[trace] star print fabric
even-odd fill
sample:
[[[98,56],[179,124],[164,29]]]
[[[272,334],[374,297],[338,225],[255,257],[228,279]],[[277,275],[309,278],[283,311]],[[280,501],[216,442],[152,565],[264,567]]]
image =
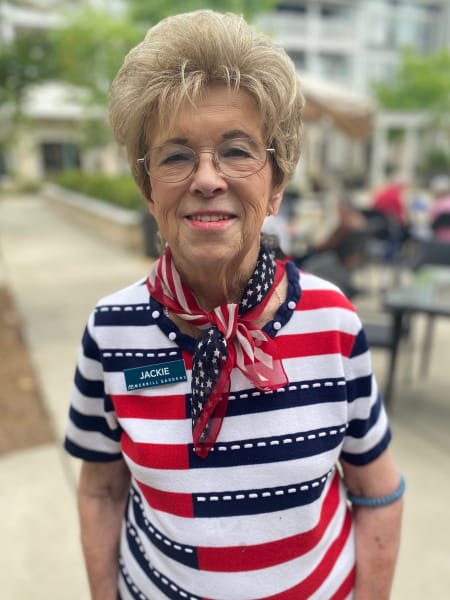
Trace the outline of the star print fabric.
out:
[[[218,436],[227,407],[230,388],[231,371],[236,366],[261,390],[275,389],[287,384],[287,378],[281,363],[277,358],[276,345],[272,339],[252,324],[263,312],[276,286],[282,278],[283,269],[277,269],[274,257],[265,247],[261,246],[256,267],[238,304],[228,304],[217,307],[210,312],[203,311],[189,288],[183,284],[172,260],[170,248],[155,263],[147,281],[148,288],[153,297],[184,319],[205,331],[197,338],[192,367],[192,396],[191,409],[194,449],[199,456],[205,458]]]

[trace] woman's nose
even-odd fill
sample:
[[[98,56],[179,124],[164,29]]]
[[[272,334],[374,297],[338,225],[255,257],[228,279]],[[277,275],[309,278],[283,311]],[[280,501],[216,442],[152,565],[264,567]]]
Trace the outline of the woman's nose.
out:
[[[215,164],[214,153],[204,151],[199,153],[196,168],[193,174],[190,188],[192,193],[201,193],[204,195],[210,195],[226,188],[227,184],[224,177]]]

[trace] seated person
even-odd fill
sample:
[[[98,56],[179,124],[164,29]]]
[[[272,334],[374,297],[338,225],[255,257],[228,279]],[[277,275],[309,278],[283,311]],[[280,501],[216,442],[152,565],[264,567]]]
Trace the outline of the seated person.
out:
[[[400,176],[396,176],[385,185],[378,189],[373,196],[371,208],[379,211],[389,216],[402,226],[407,225],[407,212],[404,198],[406,183],[405,179]]]
[[[303,270],[320,276],[337,285],[350,298],[360,291],[352,283],[352,271],[363,263],[365,255],[365,250],[367,238],[367,222],[364,216],[352,206],[348,200],[342,200],[337,206],[338,221],[337,225],[325,239],[310,247],[305,255],[294,258],[295,263]]]

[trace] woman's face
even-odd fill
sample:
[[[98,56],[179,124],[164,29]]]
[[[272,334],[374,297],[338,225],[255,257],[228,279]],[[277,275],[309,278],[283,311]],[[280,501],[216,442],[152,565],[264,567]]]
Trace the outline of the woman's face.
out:
[[[194,277],[200,268],[230,265],[236,265],[238,270],[253,269],[259,249],[259,238],[264,219],[267,214],[277,214],[282,197],[282,187],[273,188],[273,172],[270,157],[260,172],[244,178],[226,177],[215,168],[212,154],[201,152],[197,168],[187,179],[177,183],[164,183],[150,176],[151,192],[149,199],[149,208],[156,220],[164,238],[171,248],[173,257],[179,271],[189,277]],[[261,119],[255,103],[245,91],[229,92],[227,86],[217,85],[208,89],[203,99],[194,107],[188,103],[182,106],[170,131],[154,130],[151,142],[152,148],[170,141],[190,147],[196,152],[212,150],[225,140],[237,138],[252,138],[266,145],[266,141],[263,136]]]

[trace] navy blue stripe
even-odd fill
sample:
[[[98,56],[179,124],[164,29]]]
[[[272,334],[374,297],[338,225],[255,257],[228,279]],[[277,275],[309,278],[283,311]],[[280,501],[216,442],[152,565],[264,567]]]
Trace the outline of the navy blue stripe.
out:
[[[387,429],[385,434],[378,444],[368,451],[362,454],[355,454],[347,452],[341,452],[341,458],[353,465],[358,466],[362,466],[366,465],[370,463],[376,459],[382,454],[389,444],[392,437],[390,429]]]
[[[85,396],[93,398],[102,398],[104,395],[104,384],[102,380],[91,380],[84,377],[77,366],[74,378],[74,382],[80,393]]]
[[[263,464],[296,460],[321,454],[332,450],[341,444],[345,434],[345,426],[331,427],[269,438],[255,438],[226,443],[217,442],[206,458],[200,458],[193,450],[193,446],[189,445],[189,468],[210,468],[229,467],[250,464]]]
[[[362,397],[369,397],[372,392],[372,373],[367,375],[347,381],[346,388],[347,395],[347,399],[349,403],[353,402],[353,401]]]
[[[121,433],[121,428],[119,427],[113,430],[108,426],[107,422],[103,416],[99,416],[87,415],[79,412],[71,405],[69,412],[70,419],[76,427],[84,431],[91,431],[100,433],[114,441],[120,441]]]
[[[123,458],[122,453],[115,453],[113,454],[96,451],[92,451],[85,448],[76,444],[66,437],[64,441],[64,447],[67,452],[74,457],[91,462],[110,462],[118,460]]]
[[[253,388],[232,394],[237,399],[228,401],[227,416],[236,416],[259,413],[276,410],[285,409],[317,404],[345,402],[347,398],[346,385],[338,385],[338,381],[344,381],[340,378],[329,378],[320,380],[291,382],[284,390],[265,393],[259,393]]]
[[[100,361],[100,352],[97,344],[90,334],[86,326],[82,337],[82,341],[83,351],[86,357],[96,361]]]
[[[193,495],[194,518],[212,518],[249,515],[280,511],[310,504],[319,498],[323,491],[328,475],[316,480],[284,486],[271,487],[259,489],[234,490],[230,492],[224,492]]]
[[[378,395],[377,401],[372,407],[368,418],[362,419],[353,419],[349,422],[348,435],[357,438],[363,438],[372,427],[374,425],[375,425],[379,418],[382,406],[381,399],[380,395]]]
[[[154,320],[152,317],[152,312],[148,303],[141,303],[137,304],[111,305],[103,305],[97,308],[95,315],[95,326],[143,326],[151,324]],[[125,308],[130,306],[130,310]]]
[[[291,302],[295,302],[296,306],[301,298],[301,293],[299,271],[295,264],[291,262],[286,262],[286,273],[288,281],[288,285],[286,297],[286,300],[278,309],[274,319],[272,320],[263,327],[263,331],[273,338],[277,335],[280,329],[275,329],[274,325],[277,320],[283,327],[289,322],[296,308],[290,309],[288,305]]]
[[[362,354],[368,351],[368,343],[365,331],[361,329],[355,339],[350,358],[353,358]]]
[[[141,534],[148,538],[155,547],[161,552],[175,561],[195,569],[199,568],[197,551],[195,547],[185,545],[174,541],[168,538],[151,523],[144,516],[140,502],[140,496],[132,489],[131,496],[132,502],[130,507],[133,512],[136,523],[141,531]]]
[[[132,525],[128,523],[126,535],[129,548],[136,561],[147,577],[155,586],[171,600],[178,600],[182,597],[188,598],[194,600],[200,600],[202,599],[188,592],[184,589],[178,586],[163,573],[158,573],[159,577],[151,567],[139,548],[136,531]],[[134,591],[132,585],[127,580],[127,574],[121,566],[122,575],[131,595],[138,600],[142,600],[142,594],[135,584],[136,591]],[[181,596],[180,592],[186,593],[186,596]]]
[[[102,360],[102,364],[104,372],[119,372],[129,369],[147,366],[159,365],[159,364],[182,359],[182,351],[177,347],[169,348],[165,351],[160,349],[148,352],[156,356],[134,356],[136,352],[146,354],[147,350],[125,349],[108,349],[107,352],[113,354],[113,356],[103,356]],[[123,354],[123,356],[114,356],[115,353]],[[157,356],[158,354],[164,352],[165,356]],[[131,353],[133,356],[124,356],[127,353]]]

